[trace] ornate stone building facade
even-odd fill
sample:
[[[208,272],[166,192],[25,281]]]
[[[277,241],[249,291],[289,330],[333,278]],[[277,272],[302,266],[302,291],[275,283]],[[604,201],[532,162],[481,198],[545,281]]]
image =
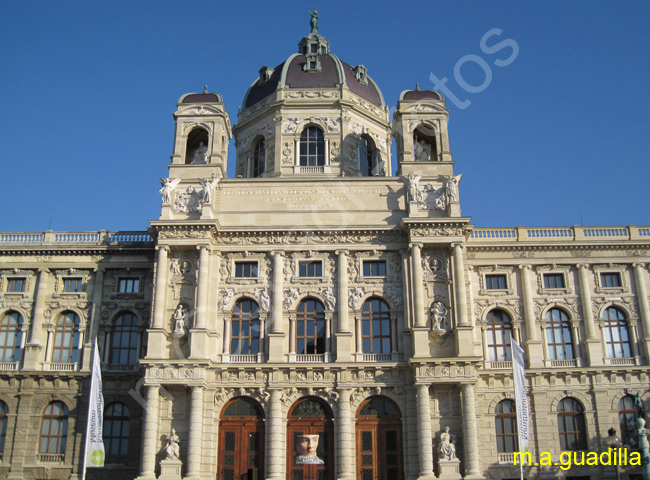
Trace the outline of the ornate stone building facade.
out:
[[[92,345],[97,337],[104,375],[106,467],[88,470],[87,478],[288,479],[518,479],[518,468],[512,464],[516,444],[510,342],[513,337],[525,348],[532,415],[532,456],[548,451],[557,463],[562,452],[605,450],[607,430],[614,426],[625,441],[631,437],[637,392],[642,406],[649,394],[650,314],[648,302],[650,227],[476,228],[461,213],[458,175],[450,152],[445,101],[437,91],[403,91],[391,120],[381,92],[363,65],[350,66],[333,55],[315,23],[294,54],[276,68],[262,67],[244,99],[236,126],[232,127],[219,93],[185,94],[177,103],[175,140],[168,178],[161,179],[162,213],[147,232],[0,233],[0,479],[81,478]],[[526,478],[617,478],[612,466],[527,466]],[[232,134],[237,148],[235,178],[226,178],[227,148]],[[391,144],[396,141],[397,172],[391,173]],[[640,469],[621,467],[622,478],[634,478]]]

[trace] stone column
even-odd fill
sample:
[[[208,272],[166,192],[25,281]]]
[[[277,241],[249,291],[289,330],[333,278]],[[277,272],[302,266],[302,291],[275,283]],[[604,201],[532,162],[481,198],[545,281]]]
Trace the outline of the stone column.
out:
[[[589,366],[599,366],[604,364],[601,344],[594,322],[592,310],[592,304],[591,289],[589,281],[589,264],[578,264],[578,269],[579,287],[581,300],[582,320],[584,325],[586,337],[585,342],[587,352],[587,359]]]
[[[168,262],[168,257],[169,247],[163,246],[161,247],[157,247],[157,268],[155,288],[154,307],[152,326],[155,329],[162,329],[164,324],[164,319],[166,307],[166,296],[168,272],[169,267]]]
[[[474,476],[481,478],[480,471],[480,462],[478,438],[474,384],[468,383],[462,385],[463,434],[465,455],[465,478],[470,478]]]
[[[474,341],[473,334],[473,329],[468,317],[467,291],[463,255],[463,247],[461,243],[456,243],[452,245],[453,269],[453,283],[457,322],[455,330],[456,351],[458,356],[470,356],[475,355],[473,345]]]
[[[348,269],[347,250],[338,250],[336,252],[338,256],[338,264],[337,268],[338,278],[338,328],[337,332],[349,332],[348,294]]]
[[[458,326],[470,326],[468,316],[464,266],[462,245],[459,243],[453,244],[453,274],[456,304]]]
[[[350,402],[350,389],[339,389],[340,398],[338,403],[339,409],[336,435],[338,439],[338,450],[337,454],[338,462],[338,473],[337,480],[350,479],[354,478],[354,458],[355,454],[354,435],[354,428],[351,411]]]
[[[43,328],[43,324],[45,308],[45,302],[47,294],[50,274],[48,269],[42,269],[39,271],[38,284],[34,306],[34,312],[31,321],[31,327],[29,339],[26,345],[24,361],[24,370],[33,370],[40,369],[40,362],[44,362],[43,353],[43,336],[44,332]]]
[[[199,251],[199,269],[197,294],[196,322],[193,328],[202,329],[207,328],[207,317],[209,288],[209,246],[202,245],[198,247]]]
[[[158,440],[159,402],[159,392],[160,386],[146,386],[146,406],[144,409],[144,424],[142,442],[141,465],[139,480],[155,480],[155,464],[156,454],[160,446]]]
[[[414,296],[414,327],[419,328],[426,327],[426,319],[424,305],[423,271],[421,257],[422,244],[416,243],[410,245],[411,249],[412,277]]]
[[[271,252],[274,260],[273,264],[272,293],[272,306],[271,329],[271,333],[282,333],[281,326],[283,299],[283,265],[284,261],[282,252],[278,251]]]
[[[643,351],[645,352],[646,359],[650,360],[650,310],[648,302],[645,280],[645,264],[633,263],[635,277],[636,293],[640,310],[640,316],[643,329],[643,337],[640,341],[644,347]]]
[[[185,478],[194,478],[198,479],[202,478],[202,458],[203,460],[202,443],[203,403],[203,386],[191,386],[191,403],[189,424],[190,423],[188,448],[187,452],[188,464],[187,476]]]
[[[273,258],[272,295],[271,316],[267,320],[270,325],[270,331],[268,335],[269,346],[268,355],[268,362],[285,362],[284,351],[284,334],[282,331],[283,305],[283,267],[284,263],[283,252],[279,251],[272,252]]]
[[[356,352],[359,356],[363,353],[362,338],[362,315],[356,315],[355,318],[356,345]]]
[[[348,297],[349,293],[348,286],[348,250],[336,250],[338,257],[337,271],[338,277],[337,316],[338,320],[338,328],[335,334],[336,344],[336,362],[348,362],[352,360],[353,347],[352,340],[353,335],[350,330]]]
[[[418,480],[431,479],[435,479],[433,471],[433,456],[432,435],[429,384],[423,385],[416,385],[417,389],[418,443],[419,455],[419,469]]]
[[[285,429],[283,424],[282,407],[281,399],[282,393],[282,389],[272,389],[270,392],[270,411],[268,421],[268,428],[266,431],[266,440],[267,450],[266,463],[267,479],[284,479],[283,473],[285,462]]]

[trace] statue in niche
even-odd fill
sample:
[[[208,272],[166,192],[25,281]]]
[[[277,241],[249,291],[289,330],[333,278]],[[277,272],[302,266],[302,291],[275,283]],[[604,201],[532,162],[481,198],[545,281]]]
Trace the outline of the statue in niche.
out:
[[[159,178],[162,187],[159,192],[162,196],[162,204],[171,204],[171,193],[176,187],[180,181],[180,179],[163,178]]]
[[[260,304],[260,307],[262,311],[268,311],[270,307],[270,298],[266,290],[261,289],[258,296]]]
[[[455,436],[449,433],[450,428],[448,425],[440,435],[440,441],[438,445],[438,454],[440,460],[456,460],[456,450],[455,443],[456,439]]]
[[[413,172],[408,173],[408,200],[411,202],[421,202],[421,197],[422,195],[419,188],[419,180],[421,179],[421,175],[417,175]]]
[[[183,305],[179,303],[173,315],[174,322],[174,334],[184,334],[186,329],[189,315],[188,312]]]
[[[414,147],[415,149],[415,161],[429,161],[431,154],[431,146],[424,140],[417,140],[416,138]]]
[[[192,163],[198,164],[202,164],[206,163],[207,148],[206,147],[203,142],[199,142],[199,148],[198,146],[194,153],[193,161]]]
[[[172,428],[170,433],[167,437],[167,443],[164,449],[166,457],[166,460],[179,460],[180,454],[180,440],[176,433],[174,428]]]
[[[325,288],[327,289],[323,289],[322,294],[325,304],[326,309],[329,310],[334,310],[335,305],[336,301],[336,298],[333,293],[331,288]]]
[[[462,177],[462,174],[458,175],[452,176],[447,177],[445,189],[447,196],[448,202],[454,202],[458,201],[458,188],[460,181]]]
[[[433,305],[431,312],[432,318],[432,331],[446,331],[447,315],[447,309],[441,301],[436,301]]]
[[[311,33],[318,33],[318,10],[314,10],[313,12],[309,9],[310,21]]]
[[[212,192],[216,186],[220,179],[215,177],[214,173],[210,178],[203,178],[199,180],[203,188],[201,194],[200,204],[212,204]]]

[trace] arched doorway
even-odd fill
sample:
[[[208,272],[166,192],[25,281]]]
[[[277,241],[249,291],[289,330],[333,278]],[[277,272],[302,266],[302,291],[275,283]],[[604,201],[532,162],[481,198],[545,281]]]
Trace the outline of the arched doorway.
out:
[[[299,400],[291,408],[288,416],[287,437],[287,469],[289,473],[288,480],[334,480],[333,424],[331,408],[322,400],[312,397],[308,397]]]
[[[264,478],[264,415],[263,410],[257,402],[247,397],[238,397],[226,404],[222,411],[219,433],[218,469],[217,480],[260,480]]]
[[[401,415],[398,406],[390,399],[380,396],[376,396],[367,399],[358,407],[356,427],[357,475],[358,480],[403,480],[403,456]]]

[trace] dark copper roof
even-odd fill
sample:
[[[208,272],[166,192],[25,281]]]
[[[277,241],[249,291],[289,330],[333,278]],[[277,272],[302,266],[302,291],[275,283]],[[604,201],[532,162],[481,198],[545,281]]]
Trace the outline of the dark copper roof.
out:
[[[431,90],[421,91],[417,90],[413,91],[408,90],[401,93],[400,100],[423,100],[427,99],[438,100],[444,100],[442,95],[439,92]]]
[[[189,93],[184,95],[180,98],[178,103],[188,104],[199,103],[219,103],[223,102],[221,95],[217,93]]]
[[[369,76],[367,85],[364,85],[356,79],[351,66],[342,61],[332,54],[319,54],[321,71],[315,72],[308,72],[303,69],[306,61],[305,54],[294,54],[284,62],[275,67],[274,72],[268,81],[262,84],[259,78],[251,85],[244,99],[243,108],[248,108],[270,95],[279,88],[297,89],[318,88],[339,88],[344,84],[354,93],[380,108],[385,106],[382,94],[373,80]]]

